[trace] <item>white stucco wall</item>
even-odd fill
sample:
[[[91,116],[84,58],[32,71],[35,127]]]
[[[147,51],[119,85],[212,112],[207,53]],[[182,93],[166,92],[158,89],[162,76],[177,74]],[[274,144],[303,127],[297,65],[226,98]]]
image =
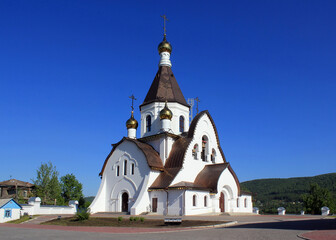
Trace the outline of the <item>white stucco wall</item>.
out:
[[[159,174],[159,171],[152,171],[149,167],[144,154],[133,142],[125,140],[115,150],[108,160],[103,173],[101,185],[95,198],[89,208],[92,213],[99,212],[122,212],[122,202],[121,195],[125,192],[127,193],[129,198],[128,205],[128,211],[132,214],[139,214],[147,211],[150,203],[148,188]],[[124,174],[125,160],[127,160],[127,170],[126,175]],[[132,174],[132,164],[134,164],[134,174]],[[119,165],[119,176],[117,176],[117,169]]]
[[[47,205],[41,205],[41,199],[38,197],[33,197],[28,200],[28,204],[22,204],[21,207],[22,205],[21,215],[26,215],[24,214],[31,215],[44,215],[63,214],[76,214],[77,210],[78,201],[69,201],[69,206],[65,206]]]
[[[225,163],[220,153],[216,136],[215,131],[209,118],[205,113],[199,120],[196,126],[193,140],[190,143],[185,155],[183,167],[176,177],[172,183],[172,185],[183,181],[193,182],[198,174],[204,167],[205,165],[212,164],[210,154],[211,156],[212,149],[214,149],[216,153],[215,163]],[[208,148],[207,161],[205,162],[201,159],[202,143],[202,137],[207,135],[208,141]],[[198,148],[199,150],[197,154],[197,159],[195,160],[192,154],[193,149],[195,144],[198,144]]]
[[[185,210],[185,215],[194,215],[207,213],[211,213],[212,211],[212,201],[210,200],[210,196],[209,192],[203,191],[191,190],[187,190],[185,194],[185,199],[186,203]],[[193,198],[194,194],[196,197],[196,206],[193,206]],[[204,197],[208,198],[207,199],[206,201],[207,205],[205,207],[204,202]]]
[[[20,218],[20,211],[22,210],[18,209],[0,209],[0,223],[2,223],[18,219]],[[5,210],[11,210],[11,217],[5,217]]]

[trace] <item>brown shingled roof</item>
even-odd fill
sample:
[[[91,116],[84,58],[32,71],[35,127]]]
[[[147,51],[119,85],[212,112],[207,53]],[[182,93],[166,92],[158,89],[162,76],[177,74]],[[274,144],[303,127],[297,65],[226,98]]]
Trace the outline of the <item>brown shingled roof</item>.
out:
[[[176,102],[188,107],[191,107],[187,103],[178,84],[170,67],[166,66],[160,66],[158,71],[146,96],[144,102],[140,105],[140,109],[144,105],[154,102],[165,102],[166,100],[169,102]]]
[[[156,179],[150,188],[151,189],[163,189],[168,187],[174,179],[182,167],[183,163],[184,156],[187,148],[191,140],[192,139],[181,138],[174,142],[174,143],[170,152],[169,156],[166,161],[164,168],[164,171],[160,173],[160,174]]]
[[[154,149],[152,146],[146,143],[141,142],[135,139],[124,137],[122,140],[117,143],[112,145],[114,147],[113,148],[105,160],[101,171],[98,176],[102,176],[108,160],[113,153],[114,151],[122,142],[127,141],[133,142],[144,154],[146,158],[149,167],[153,169],[159,170],[163,170],[163,166],[162,161],[159,155]]]
[[[32,187],[35,185],[33,184],[28,182],[24,182],[16,179],[11,179],[9,180],[5,180],[7,181],[0,182],[0,186],[11,186],[26,187]]]
[[[223,171],[228,167],[229,163],[222,163],[220,164],[214,164],[206,165],[203,169],[197,176],[194,182],[195,185],[204,187],[205,188],[209,188],[211,193],[217,193],[218,191],[217,187],[218,181],[219,178]]]

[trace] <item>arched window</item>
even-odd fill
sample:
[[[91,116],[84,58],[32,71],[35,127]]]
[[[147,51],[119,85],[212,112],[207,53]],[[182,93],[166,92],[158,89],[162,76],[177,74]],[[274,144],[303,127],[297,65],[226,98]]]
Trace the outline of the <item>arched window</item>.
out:
[[[208,147],[208,140],[207,136],[204,135],[202,138],[202,150],[201,155],[202,161],[206,161],[205,162],[207,161]]]
[[[133,162],[131,165],[131,175],[134,175],[135,165]]]
[[[146,132],[150,132],[151,130],[151,117],[149,114],[146,118]]]
[[[212,149],[211,159],[212,163],[215,163],[216,157],[216,153],[215,149]]]
[[[244,207],[247,208],[247,199],[245,197],[244,202]]]
[[[207,196],[204,196],[204,207],[207,207]]]
[[[127,160],[124,160],[124,175],[127,175]]]
[[[193,150],[192,149],[192,154],[195,160],[197,160],[198,145],[199,144],[195,144]]]
[[[181,133],[185,132],[184,131],[184,121],[185,123],[184,118],[183,116],[180,116],[179,121],[179,128]]]
[[[197,196],[195,195],[193,195],[193,206],[196,206],[197,201],[196,203],[197,199]]]
[[[120,168],[121,167],[117,166],[116,171],[116,176],[119,176],[120,172]]]

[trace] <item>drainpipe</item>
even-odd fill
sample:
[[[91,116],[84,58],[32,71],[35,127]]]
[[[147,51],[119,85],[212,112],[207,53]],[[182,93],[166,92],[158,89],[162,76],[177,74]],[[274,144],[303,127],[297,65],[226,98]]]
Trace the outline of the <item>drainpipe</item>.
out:
[[[169,207],[168,198],[169,200],[168,195],[168,190],[167,189],[163,190],[166,192],[166,213],[165,214],[167,217],[168,213],[168,205]]]
[[[185,201],[186,203],[185,198],[186,188],[183,193],[183,199],[182,197],[183,203],[182,208],[183,206],[182,211],[182,215],[185,215]]]

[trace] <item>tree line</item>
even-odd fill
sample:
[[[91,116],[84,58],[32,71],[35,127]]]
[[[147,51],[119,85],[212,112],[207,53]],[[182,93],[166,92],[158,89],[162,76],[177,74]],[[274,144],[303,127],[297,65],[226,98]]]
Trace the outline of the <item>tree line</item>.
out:
[[[298,214],[303,209],[306,213],[317,214],[321,213],[320,207],[326,206],[330,208],[331,212],[336,212],[336,173],[330,173],[316,176],[314,177],[306,177],[282,179],[261,179],[249,181],[241,183],[241,187],[243,191],[250,191],[253,195],[253,205],[259,208],[261,213],[267,213],[276,214],[278,207],[286,207],[286,213]]]
[[[44,205],[63,205],[67,204],[71,200],[78,200],[81,207],[85,202],[82,191],[82,185],[76,178],[74,174],[67,174],[63,176],[59,177],[59,173],[54,165],[50,162],[47,163],[42,163],[40,167],[36,170],[36,178],[32,180],[35,186],[33,194],[36,196],[41,198],[41,203]]]

